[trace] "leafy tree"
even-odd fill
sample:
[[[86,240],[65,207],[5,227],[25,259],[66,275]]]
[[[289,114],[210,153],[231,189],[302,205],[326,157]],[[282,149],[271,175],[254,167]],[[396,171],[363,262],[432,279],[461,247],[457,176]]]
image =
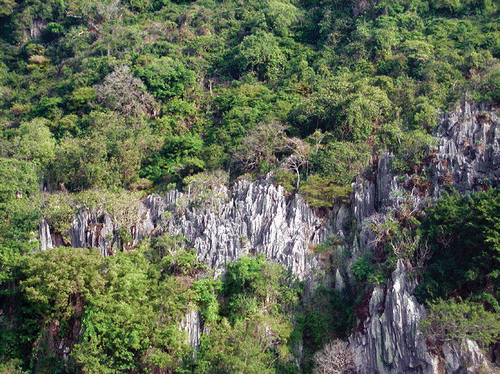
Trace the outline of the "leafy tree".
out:
[[[287,364],[291,358],[287,345],[292,329],[288,314],[297,300],[297,289],[280,266],[265,261],[264,256],[256,258],[243,257],[233,263],[228,264],[220,295],[224,298],[224,307],[221,311],[222,319],[206,318],[205,325],[211,330],[210,334],[202,337],[201,346],[191,370],[195,373],[215,373],[223,371],[249,373],[274,373],[273,363]],[[215,309],[205,309],[205,315],[211,311]],[[210,304],[215,306],[213,299],[209,298]],[[199,289],[211,292],[200,285]]]
[[[446,298],[456,295],[466,298],[472,297],[477,300],[483,300],[492,307],[496,308],[499,300],[498,275],[500,267],[499,245],[500,241],[498,212],[499,202],[497,189],[490,189],[487,191],[473,194],[469,196],[446,195],[440,199],[434,207],[428,209],[426,213],[427,219],[422,222],[423,240],[427,241],[432,251],[432,256],[427,264],[427,268],[423,276],[423,282],[417,287],[416,294],[421,300],[432,300],[438,298]],[[493,298],[484,298],[483,292],[491,294]]]
[[[383,121],[385,112],[391,107],[387,94],[378,87],[371,86],[362,80],[355,83],[351,83],[352,76],[345,75],[328,79],[321,86],[318,91],[290,113],[291,120],[303,135],[309,135],[318,129],[333,133],[338,140],[346,140],[356,142],[363,142],[372,132],[374,123]]]
[[[151,62],[144,67],[140,67],[135,70],[135,75],[142,79],[155,97],[160,99],[164,99],[181,96],[185,94],[186,88],[195,84],[196,80],[194,72],[186,68],[179,60],[175,60],[169,57],[162,57]]]
[[[76,191],[92,187],[103,186],[108,186],[117,184],[116,176],[110,168],[106,158],[106,149],[103,136],[90,139],[68,138],[55,150],[55,158],[51,167],[51,174],[52,180],[58,187],[61,186],[70,191]]]
[[[369,148],[365,145],[360,145],[347,142],[327,142],[323,145],[319,145],[317,151],[313,153],[311,157],[312,171],[318,173],[324,177],[331,177],[335,183],[341,186],[346,186],[351,184],[357,175],[358,175],[366,169],[369,162]],[[313,141],[312,137],[308,140]]]
[[[96,249],[70,249],[63,247],[52,249],[25,257],[21,265],[21,292],[26,303],[20,331],[32,346],[31,367],[38,371],[54,372],[51,363],[67,371],[76,370],[80,372],[108,372],[138,370],[170,370],[179,365],[181,357],[188,351],[186,333],[178,329],[178,322],[187,312],[187,302],[193,298],[188,285],[179,283],[174,277],[162,276],[155,267],[151,267],[144,254],[148,250],[147,243],[137,250],[121,253],[104,259]],[[69,347],[71,360],[63,361],[62,345]],[[46,358],[53,357],[52,362]]]
[[[275,38],[272,34],[258,30],[255,35],[246,36],[238,47],[238,52],[235,58],[242,73],[249,71],[256,73],[259,79],[273,82],[277,80],[279,73],[283,69],[286,59]]]
[[[15,157],[26,161],[30,161],[37,166],[39,173],[42,173],[55,156],[55,142],[48,126],[50,124],[48,120],[37,118],[27,123],[22,123],[19,129],[19,138],[12,141],[18,143]]]
[[[73,110],[81,110],[85,108],[88,110],[89,106],[96,98],[97,94],[95,88],[91,87],[80,87],[75,89],[74,89],[69,98],[69,108]]]
[[[436,141],[432,136],[420,130],[415,130],[409,133],[395,134],[396,137],[401,136],[401,137],[398,141],[395,158],[393,159],[392,166],[395,171],[399,173],[411,173],[416,168],[424,164],[426,159],[431,151],[435,147]]]
[[[15,1],[13,0],[1,0],[0,3],[0,16],[2,16],[2,17],[11,15],[14,10],[14,7],[17,5]]]
[[[0,285],[3,285],[4,281],[10,281],[14,279],[13,269],[18,263],[22,254],[33,250],[37,243],[34,239],[32,233],[36,230],[39,213],[37,206],[39,196],[38,192],[39,186],[36,170],[31,163],[20,160],[0,158],[0,264]]]
[[[277,321],[258,313],[253,313],[245,320],[241,320],[232,325],[224,318],[211,332],[210,336],[203,337],[201,348],[197,356],[196,365],[192,372],[197,373],[237,372],[248,374],[266,373],[271,374],[276,372],[272,365],[277,360],[285,360],[289,358],[285,350],[280,349],[280,355],[274,355],[271,350],[273,346],[282,343],[290,333],[290,327],[284,324],[276,323]]]
[[[56,248],[35,254],[24,258],[21,267],[24,280],[20,284],[23,295],[30,305],[32,313],[40,317],[50,316],[55,320],[61,321],[81,314],[86,303],[92,303],[95,297],[103,292],[105,285],[104,275],[97,270],[102,263],[103,259],[99,251],[84,249],[69,249],[65,247],[56,247]]]
[[[158,183],[167,181],[172,181],[176,182],[181,180],[188,175],[196,173],[204,169],[205,165],[202,159],[200,158],[203,145],[203,141],[198,134],[186,134],[184,135],[168,137],[165,141],[162,148],[158,154],[150,158],[147,166],[142,171],[141,176],[151,179]]]
[[[203,265],[198,262],[195,248],[187,248],[187,239],[181,235],[173,235],[166,233],[154,239],[151,250],[147,253],[150,262],[157,265],[159,273],[163,276],[168,275],[194,275],[198,273],[204,268]]]
[[[349,185],[338,185],[332,177],[322,177],[317,174],[309,176],[309,177],[305,183],[303,183],[299,191],[302,194],[309,205],[316,208],[326,208],[328,209],[333,207],[335,203],[346,201],[349,197],[351,190]]]
[[[277,95],[267,87],[261,84],[235,83],[228,89],[224,91],[214,99],[214,114],[218,124],[209,128],[205,137],[208,144],[221,146],[223,160],[216,167],[226,166],[228,156],[233,153],[242,140],[248,133],[252,129],[260,123],[264,123],[277,121],[286,117],[286,112],[281,118],[276,115],[284,110],[279,108],[279,103]],[[224,160],[224,152],[227,156]]]
[[[468,339],[479,342],[482,346],[487,346],[499,340],[500,338],[500,314],[486,311],[481,304],[459,299],[459,301],[439,299],[429,305],[429,316],[421,323],[421,329],[428,339],[434,344],[441,344],[448,341],[458,342],[462,342]]]

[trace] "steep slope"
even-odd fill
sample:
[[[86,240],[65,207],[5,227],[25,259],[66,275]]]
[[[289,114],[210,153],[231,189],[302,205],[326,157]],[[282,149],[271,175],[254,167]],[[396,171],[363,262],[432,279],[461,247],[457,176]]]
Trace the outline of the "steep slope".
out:
[[[360,178],[352,186],[354,193],[352,204],[338,207],[326,217],[320,217],[298,196],[287,196],[282,187],[276,187],[268,181],[252,182],[243,180],[236,183],[230,192],[223,186],[214,192],[217,198],[204,206],[196,206],[196,195],[172,191],[165,196],[149,195],[140,205],[135,223],[129,228],[131,239],[128,245],[137,244],[141,239],[164,231],[184,235],[198,252],[198,258],[215,270],[221,271],[225,263],[234,261],[243,255],[264,253],[267,259],[283,265],[303,280],[313,280],[323,264],[320,257],[311,253],[310,246],[323,242],[330,234],[341,238],[353,256],[346,261],[350,264],[375,248],[375,236],[370,224],[405,205],[419,210],[452,186],[463,194],[497,185],[500,175],[500,117],[493,111],[466,103],[453,112],[442,115],[436,132],[437,146],[429,159],[424,182],[421,175],[404,176],[396,175],[391,168],[392,155],[386,154],[380,159],[375,176],[369,180]],[[427,313],[412,295],[416,281],[408,278],[408,268],[402,259],[386,285],[376,286],[371,294],[366,319],[358,321],[358,326],[350,340],[359,374],[388,373],[455,373],[467,359],[470,367],[483,363],[484,357],[473,342],[467,343],[467,348],[448,345],[439,353],[429,351],[418,326]],[[104,256],[112,254],[119,243],[118,228],[106,212],[81,210],[74,218],[68,233],[73,247],[98,246]],[[52,235],[46,222],[42,221],[40,227],[41,249],[49,248],[57,243],[57,233]],[[184,327],[198,335],[197,319],[190,316],[191,326]],[[341,289],[345,281],[337,271],[336,286]],[[198,338],[191,337],[192,344],[197,345]]]
[[[389,165],[390,156],[385,156],[380,162],[377,177],[377,184],[371,188],[376,198],[374,204],[377,208],[371,208],[371,202],[365,206],[360,207],[359,211],[383,213],[396,209],[404,202],[410,200],[413,207],[423,206],[429,197],[437,198],[449,187],[453,187],[463,194],[497,185],[500,175],[499,165],[500,161],[499,142],[500,119],[495,112],[483,110],[466,102],[462,107],[453,112],[444,114],[435,133],[438,143],[437,149],[430,161],[428,183],[425,190],[418,186],[414,186],[411,178],[407,176],[404,180],[390,172]],[[386,286],[376,286],[369,301],[369,314],[350,338],[359,374],[388,373],[458,373],[466,362],[474,373],[486,360],[475,344],[468,342],[465,347],[444,346],[441,354],[428,351],[424,338],[418,329],[420,323],[426,315],[426,311],[412,295],[416,282],[409,279],[404,263],[400,260],[396,269]],[[358,201],[362,202],[367,193],[361,191]],[[369,222],[373,219],[366,214],[361,221]],[[369,236],[365,229],[360,232],[360,238]],[[370,249],[370,240],[365,240],[365,251]]]

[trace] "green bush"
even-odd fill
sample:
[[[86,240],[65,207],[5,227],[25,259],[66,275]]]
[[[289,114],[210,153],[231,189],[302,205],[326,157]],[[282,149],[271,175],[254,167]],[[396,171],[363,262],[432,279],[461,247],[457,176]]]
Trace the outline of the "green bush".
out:
[[[324,178],[317,174],[315,175],[311,175],[301,186],[299,191],[309,205],[316,208],[326,208],[328,209],[333,207],[335,203],[344,202],[348,200],[350,196],[351,190],[350,186],[340,186],[336,184],[332,178]]]
[[[482,305],[468,301],[457,300],[459,301],[438,299],[429,305],[429,315],[422,322],[420,327],[425,336],[434,344],[439,344],[448,341],[457,342],[461,343],[468,339],[475,341],[483,346],[487,346],[500,340],[500,314],[486,311]]]
[[[296,182],[296,178],[294,174],[289,170],[283,169],[284,168],[280,168],[275,171],[274,176],[275,184],[280,185],[284,188],[287,193],[292,193],[296,188],[295,184]]]
[[[465,299],[486,292],[492,295],[499,301],[500,258],[499,254],[500,240],[499,208],[500,208],[499,190],[491,188],[487,191],[460,197],[456,194],[442,196],[435,206],[426,210],[426,218],[421,224],[422,239],[427,242],[432,252],[432,256],[427,263],[427,268],[423,275],[423,282],[417,286],[415,293],[419,300],[433,300],[437,298],[445,298],[458,295]]]
[[[423,166],[427,162],[427,158],[436,145],[436,139],[429,134],[420,130],[415,130],[411,132],[402,134],[402,140],[398,148],[392,163],[392,167],[396,172],[401,174],[406,173],[412,173],[414,169]]]
[[[367,259],[363,257],[363,258],[358,259],[352,266],[350,270],[359,282],[363,282],[366,281],[369,276],[374,273],[375,270],[373,264]]]
[[[186,92],[186,88],[193,85],[196,81],[195,75],[194,71],[187,69],[179,60],[175,60],[169,57],[161,57],[142,67],[137,68],[134,73],[137,77],[141,78],[155,97],[160,99],[164,99],[183,96]]]

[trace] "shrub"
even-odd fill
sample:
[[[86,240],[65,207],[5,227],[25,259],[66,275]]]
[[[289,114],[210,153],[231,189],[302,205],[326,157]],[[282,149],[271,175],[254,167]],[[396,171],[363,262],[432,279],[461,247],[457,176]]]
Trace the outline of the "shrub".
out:
[[[281,186],[289,193],[293,192],[295,189],[295,177],[293,173],[289,170],[288,170],[281,168],[277,169],[274,175],[274,179],[276,184]]]
[[[365,281],[368,277],[370,275],[374,272],[374,267],[373,265],[368,259],[364,258],[360,258],[352,265],[351,270],[352,274],[355,276],[358,281]]]
[[[332,178],[324,178],[318,175],[311,175],[308,179],[300,188],[300,192],[304,197],[307,203],[311,206],[317,208],[332,208],[335,203],[344,202],[349,198],[351,191],[350,186],[342,186],[335,184]]]
[[[462,342],[466,339],[471,339],[485,346],[495,342],[500,338],[500,314],[486,311],[482,305],[465,300],[458,299],[458,301],[440,299],[430,304],[428,317],[421,324],[421,329],[427,338],[434,343],[442,343],[448,341]]]
[[[459,296],[466,298],[485,292],[491,293],[497,300],[500,288],[499,270],[500,266],[500,225],[499,221],[500,203],[498,189],[491,189],[487,191],[462,197],[457,194],[443,196],[436,205],[426,210],[426,219],[422,221],[421,229],[423,241],[427,242],[432,253],[421,283],[416,287],[415,294],[420,301]]]
[[[196,81],[196,79],[194,71],[187,69],[180,61],[167,57],[162,57],[155,60],[144,67],[136,68],[135,75],[142,79],[146,85],[156,98],[163,99],[167,99],[173,97],[180,97],[185,93],[186,87],[194,85]]]
[[[402,135],[401,144],[396,153],[392,163],[392,168],[398,173],[402,174],[407,173],[411,173],[413,168],[416,166],[420,166],[424,164],[430,152],[436,146],[436,139],[425,132],[420,130],[416,130]]]

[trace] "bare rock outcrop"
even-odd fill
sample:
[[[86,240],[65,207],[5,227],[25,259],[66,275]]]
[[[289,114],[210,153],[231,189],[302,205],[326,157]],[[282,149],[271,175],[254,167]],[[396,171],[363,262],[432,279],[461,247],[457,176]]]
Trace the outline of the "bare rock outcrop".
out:
[[[428,166],[425,189],[412,183],[413,176],[397,176],[391,170],[392,155],[386,153],[379,161],[374,183],[362,181],[353,186],[356,194],[354,204],[357,226],[360,230],[355,241],[353,255],[359,257],[372,247],[370,223],[378,217],[407,204],[416,209],[437,198],[453,186],[461,195],[498,185],[500,180],[500,119],[496,113],[467,103],[453,112],[443,114],[435,134],[438,144]],[[411,296],[416,283],[409,278],[401,260],[385,287],[376,286],[370,298],[368,317],[360,323],[356,332],[352,334],[350,340],[359,374],[395,374],[404,373],[437,374],[478,373],[485,368],[486,359],[473,341],[460,344],[446,344],[440,353],[432,354],[418,328],[426,314],[425,309]]]
[[[222,270],[225,263],[234,261],[244,255],[253,254],[264,254],[267,259],[282,264],[303,280],[320,264],[317,256],[313,255],[310,246],[322,242],[331,230],[325,218],[318,217],[300,196],[289,197],[282,188],[265,181],[254,183],[243,180],[234,185],[230,199],[227,190],[220,196],[226,196],[210,205],[204,206],[193,205],[193,197],[177,191],[171,191],[164,196],[152,195],[139,204],[137,217],[132,220],[133,224],[125,228],[130,238],[130,243],[121,243],[119,228],[108,213],[97,210],[80,210],[74,217],[70,228],[67,234],[73,247],[98,247],[104,256],[113,254],[119,246],[139,243],[143,238],[166,232],[184,235],[197,251],[199,259],[214,269]],[[41,249],[51,248],[52,244],[50,230],[46,222],[42,221],[40,228]],[[348,220],[346,209],[337,211],[340,220]],[[342,223],[337,220],[335,224],[342,228]]]
[[[191,194],[172,191],[163,196],[151,195],[141,202],[129,227],[119,227],[108,213],[100,211],[82,210],[74,216],[71,228],[66,234],[74,247],[98,247],[104,256],[112,254],[120,246],[138,244],[143,238],[167,232],[184,235],[197,251],[199,259],[214,269],[221,271],[226,263],[234,261],[246,254],[264,254],[267,259],[284,265],[302,280],[311,281],[322,265],[321,259],[309,249],[332,235],[341,239],[352,255],[348,261],[347,268],[374,247],[375,237],[370,225],[381,217],[405,205],[415,209],[421,208],[440,196],[451,187],[463,194],[498,185],[500,178],[500,117],[493,111],[465,103],[461,108],[442,115],[435,133],[437,148],[430,159],[424,176],[397,176],[391,169],[392,154],[381,155],[375,174],[368,180],[360,177],[352,184],[353,198],[351,204],[336,207],[328,216],[318,216],[299,195],[288,196],[283,189],[267,181],[252,182],[241,180],[229,191],[222,185],[214,193],[216,197],[205,204]],[[485,358],[472,341],[456,346],[447,344],[439,354],[431,353],[419,329],[420,323],[427,313],[412,295],[416,282],[410,279],[403,262],[399,261],[396,269],[385,286],[375,286],[369,301],[367,317],[361,321],[350,339],[358,374],[397,374],[401,373],[444,374],[477,372]],[[199,316],[190,313],[182,325],[189,333],[191,343],[195,346],[199,343]],[[43,219],[38,230],[42,250],[60,244]],[[335,275],[335,288],[341,290],[347,285],[350,274],[337,271]],[[416,178],[425,178],[423,185],[415,183]],[[123,244],[123,229],[129,242]]]
[[[419,329],[419,324],[426,314],[424,307],[417,302],[412,293],[416,283],[408,279],[406,271],[402,261],[398,261],[397,268],[386,286],[377,286],[373,291],[369,304],[369,316],[351,337],[351,342],[354,352],[354,357],[358,373],[363,374],[386,374],[415,373],[430,374],[434,373],[432,357],[428,353],[424,338]]]
[[[234,185],[231,199],[217,208],[210,207],[206,209],[188,209],[178,216],[174,211],[171,217],[164,220],[165,229],[169,232],[183,234],[197,250],[199,259],[214,269],[221,269],[225,263],[233,261],[246,254],[265,254],[267,259],[284,265],[301,279],[305,279],[319,264],[317,259],[308,247],[313,244],[317,244],[324,240],[327,234],[326,220],[318,217],[300,196],[287,197],[282,187],[277,187],[268,182],[254,183],[243,180]]]
[[[431,173],[434,177],[433,197],[439,197],[443,185],[451,185],[461,194],[465,194],[475,190],[481,190],[493,185],[497,185],[500,178],[500,118],[495,111],[489,111],[466,102],[463,106],[452,112],[446,113],[441,117],[439,126],[435,132],[435,136],[439,141],[438,151],[431,165]]]

